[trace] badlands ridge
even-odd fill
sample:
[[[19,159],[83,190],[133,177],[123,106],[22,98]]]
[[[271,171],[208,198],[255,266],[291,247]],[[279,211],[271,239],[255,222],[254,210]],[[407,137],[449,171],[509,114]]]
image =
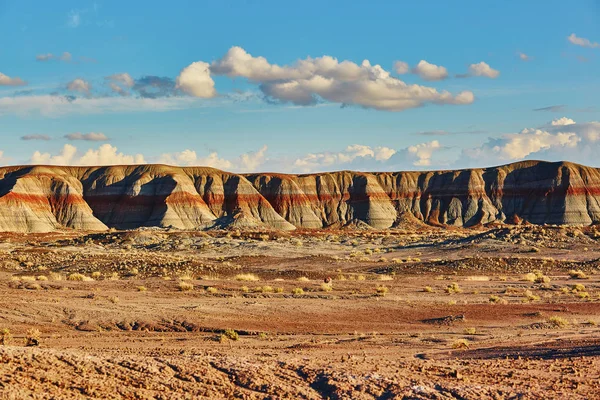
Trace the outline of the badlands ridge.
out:
[[[86,167],[20,166],[0,168],[0,231],[21,232],[46,232],[66,228],[90,231],[147,227],[169,227],[178,229],[239,228],[269,228],[281,230],[356,227],[384,229],[408,223],[437,225],[470,226],[495,222],[516,223],[524,221],[535,224],[591,224],[600,222],[600,170],[567,162],[526,161],[492,168],[442,171],[365,173],[347,171],[300,175],[291,175],[270,173],[236,174],[205,167],[176,167],[160,165]]]

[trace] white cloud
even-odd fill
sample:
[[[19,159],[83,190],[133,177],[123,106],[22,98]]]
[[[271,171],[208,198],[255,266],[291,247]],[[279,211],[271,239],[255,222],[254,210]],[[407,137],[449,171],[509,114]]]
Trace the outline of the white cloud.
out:
[[[400,75],[408,73],[410,70],[408,63],[401,61],[396,61],[394,64],[394,69],[398,75],[399,73]]]
[[[443,147],[435,140],[430,142],[415,145],[398,150],[384,146],[374,147],[358,144],[347,146],[345,150],[340,152],[328,152],[310,153],[296,159],[291,165],[290,172],[300,172],[304,173],[347,169],[372,170],[387,170],[414,169],[415,167],[428,166],[432,164],[432,155]]]
[[[256,151],[244,153],[237,157],[230,160],[220,157],[217,152],[211,152],[207,157],[199,157],[196,151],[188,149],[181,152],[169,153],[162,154],[158,159],[159,163],[172,165],[185,166],[206,166],[224,170],[240,172],[258,172],[264,164],[266,160],[266,153],[269,148],[265,145]]]
[[[340,61],[330,56],[303,59],[290,66],[281,66],[269,63],[266,58],[253,56],[240,47],[232,47],[222,58],[215,61],[210,65],[210,72],[203,67],[207,64],[201,63],[199,68],[193,64],[183,70],[177,79],[179,87],[194,96],[194,88],[199,84],[198,95],[211,94],[212,80],[207,73],[232,77],[243,77],[259,85],[260,90],[270,99],[304,106],[317,104],[320,99],[344,105],[354,105],[388,111],[400,111],[410,108],[419,107],[428,103],[439,104],[471,104],[474,100],[474,94],[467,90],[454,95],[446,91],[439,92],[434,88],[417,85],[409,85],[391,75],[379,65],[371,65],[367,59],[359,65],[349,61]]]
[[[575,121],[571,119],[566,117],[561,117],[563,118],[553,119],[555,120],[551,121],[551,125],[556,126],[560,126],[571,125],[576,123]]]
[[[494,79],[501,75],[499,71],[492,68],[485,62],[481,62],[479,63],[470,65],[468,71],[467,76],[484,77]],[[465,77],[462,74],[461,77]]]
[[[27,84],[26,82],[21,79],[22,78],[16,77],[12,78],[2,73],[0,73],[0,86],[22,86]]]
[[[67,84],[67,88],[68,90],[82,93],[87,94],[89,95],[91,91],[91,84],[88,82],[80,78],[77,78]]]
[[[524,53],[520,52],[518,54],[519,58],[523,61],[530,61],[534,58]]]
[[[66,139],[74,141],[78,140],[83,141],[106,141],[110,139],[103,133],[100,133],[92,132],[84,134],[77,132],[65,135]]]
[[[36,61],[42,62],[46,62],[54,60],[62,61],[68,63],[72,62],[73,57],[71,53],[67,52],[64,52],[60,55],[56,55],[52,53],[40,54],[36,56]],[[89,60],[88,58],[82,57],[82,60]]]
[[[409,156],[409,158],[413,160],[412,164],[415,166],[431,166],[432,157],[433,153],[441,148],[439,141],[433,140],[434,141],[419,144],[411,146],[404,150],[405,155]]]
[[[210,64],[203,62],[195,62],[184,68],[176,79],[176,87],[186,93],[198,98],[210,98],[216,96],[216,92],[214,86],[214,82],[210,75]]]
[[[592,41],[586,38],[582,38],[575,35],[577,34],[573,33],[567,37],[568,41],[573,44],[578,46],[590,48],[598,48],[600,47],[600,43],[596,42],[592,42]]]
[[[423,79],[429,81],[434,81],[446,79],[448,75],[447,69],[444,67],[429,63],[425,60],[421,60],[413,69],[413,73],[417,74]]]
[[[142,154],[128,155],[118,152],[117,148],[109,144],[105,144],[96,149],[90,149],[80,156],[78,149],[74,146],[66,143],[59,153],[54,155],[47,153],[42,153],[39,151],[34,152],[30,160],[30,164],[55,165],[73,165],[90,166],[113,165],[121,165],[142,164],[146,162]]]
[[[127,73],[117,73],[119,74],[114,74],[106,77],[105,79],[111,82],[119,84],[125,87],[129,88],[133,87],[135,83],[133,78]]]
[[[518,133],[506,134],[498,138],[490,138],[484,143],[478,147],[463,150],[460,162],[466,162],[471,166],[474,162],[480,165],[489,165],[493,163],[501,163],[517,161],[524,159],[565,160],[596,165],[597,155],[600,150],[600,122],[577,123],[571,119],[563,117],[538,128],[525,128]]]

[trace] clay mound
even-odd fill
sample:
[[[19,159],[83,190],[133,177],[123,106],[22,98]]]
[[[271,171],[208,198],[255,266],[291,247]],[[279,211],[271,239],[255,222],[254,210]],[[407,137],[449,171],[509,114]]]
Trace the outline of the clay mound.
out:
[[[210,168],[194,167],[184,168],[159,165],[92,167],[57,167],[45,166],[0,168],[0,231],[25,232],[45,232],[61,229],[96,231],[153,227],[191,230],[228,227],[291,230],[298,228],[310,229],[351,227],[381,229],[418,227],[423,225],[467,227],[498,223],[518,223],[572,225],[586,225],[600,222],[600,170],[571,163],[528,161],[490,168],[446,171],[370,173],[346,171],[306,175],[260,174],[239,175]]]

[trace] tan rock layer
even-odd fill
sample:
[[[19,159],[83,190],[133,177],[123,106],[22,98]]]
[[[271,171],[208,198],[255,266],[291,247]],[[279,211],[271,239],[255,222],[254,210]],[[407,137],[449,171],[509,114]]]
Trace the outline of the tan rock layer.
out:
[[[390,228],[404,221],[420,221],[436,225],[470,226],[494,222],[526,221],[536,224],[592,224],[600,221],[600,170],[571,163],[528,161],[493,168],[446,171],[369,173],[345,171],[303,175],[269,174],[235,174],[204,167],[175,167],[160,165],[91,167],[68,167],[34,166],[0,168],[0,231],[43,232],[64,228],[85,230],[130,229],[147,226],[199,229],[215,227],[260,227],[290,230],[297,228],[319,228],[368,225],[378,229]]]

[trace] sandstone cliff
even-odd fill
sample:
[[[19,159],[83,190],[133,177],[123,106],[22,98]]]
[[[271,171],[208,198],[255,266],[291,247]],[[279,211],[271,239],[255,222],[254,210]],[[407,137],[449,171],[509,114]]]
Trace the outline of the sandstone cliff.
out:
[[[265,174],[234,174],[210,168],[196,167],[183,168],[160,165],[85,167],[28,166],[0,168],[0,231],[43,232],[66,228],[85,230],[128,229],[153,226],[186,229],[202,229],[214,227],[263,227],[287,230],[367,225],[379,229],[391,228],[403,221],[423,222],[435,225],[471,226],[493,222],[527,221],[536,224],[592,224],[600,221],[600,170],[571,163],[528,161],[493,168],[447,171],[367,173],[346,171],[303,175]]]

